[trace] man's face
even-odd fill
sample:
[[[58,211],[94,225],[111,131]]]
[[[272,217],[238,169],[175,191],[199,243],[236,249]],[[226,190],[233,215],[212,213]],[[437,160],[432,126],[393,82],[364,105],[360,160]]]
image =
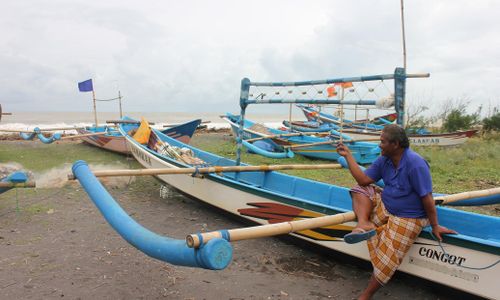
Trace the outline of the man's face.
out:
[[[385,133],[382,133],[380,137],[380,142],[379,146],[381,149],[381,155],[385,156],[390,157],[394,154],[398,147],[398,143],[396,142],[390,142]]]

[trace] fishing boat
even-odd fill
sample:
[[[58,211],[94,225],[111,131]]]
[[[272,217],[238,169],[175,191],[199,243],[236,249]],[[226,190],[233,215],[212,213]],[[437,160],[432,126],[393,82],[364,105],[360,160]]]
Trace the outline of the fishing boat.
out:
[[[336,145],[339,140],[337,136],[330,135],[330,137],[325,138],[307,135],[301,135],[289,136],[290,132],[266,127],[262,124],[258,124],[246,119],[244,122],[244,127],[243,136],[244,140],[264,138],[271,141],[276,148],[291,149],[294,153],[309,157],[336,161],[340,157],[336,150]],[[380,149],[377,144],[368,142],[349,142],[348,145],[351,150],[356,161],[361,164],[368,164],[373,162],[380,154]],[[222,118],[230,124],[233,131],[236,136],[238,135],[239,125],[239,116],[227,113]],[[246,142],[245,147],[251,147],[252,150],[259,151]],[[352,138],[344,137],[346,142]],[[265,138],[268,136],[275,136],[275,138]]]
[[[289,122],[291,121],[284,120],[282,123],[285,130],[295,131],[302,132],[315,132],[322,133],[331,131],[332,129],[336,130],[341,127],[332,123],[322,123],[315,121],[295,121]]]
[[[120,125],[119,129],[135,158],[147,170],[138,170],[141,175],[153,174],[162,181],[190,196],[235,215],[259,224],[286,225],[295,220],[305,221],[338,216],[342,217],[329,225],[304,228],[297,231],[286,231],[295,237],[328,249],[369,261],[368,249],[364,243],[348,244],[343,241],[343,236],[355,227],[351,198],[348,188],[301,178],[274,171],[264,166],[249,166],[241,162],[239,141],[236,161],[209,153],[175,140],[152,128],[147,144],[141,144],[128,134],[127,129]],[[500,294],[500,286],[496,284],[500,275],[500,218],[473,213],[440,206],[437,211],[441,224],[460,233],[455,235],[446,235],[441,243],[432,236],[430,227],[424,228],[400,266],[400,271],[479,296],[494,299]],[[209,239],[207,245],[188,253],[185,247],[178,245],[178,249],[168,249],[157,244],[166,238],[139,234],[141,230],[115,202],[84,163],[80,161],[74,164],[73,173],[112,226],[132,244],[150,255],[175,264],[213,268],[204,264],[205,260],[195,258],[212,248],[214,239],[221,247],[213,250],[220,263],[213,269],[224,268],[231,256],[226,246],[222,247],[221,241],[234,239],[235,235],[226,230],[218,232],[222,238]],[[403,80],[408,77],[424,77],[420,75],[409,75],[397,70],[395,76],[379,75],[366,77],[370,79],[390,79]],[[252,83],[245,78],[242,82],[242,96],[240,102],[243,117],[247,101],[245,92]],[[195,239],[203,244],[204,234],[193,234],[187,240],[188,245]],[[119,227],[128,226],[132,231],[128,234]],[[326,80],[326,82],[345,82],[345,79]],[[242,116],[239,133],[243,132],[244,120]],[[250,172],[242,172],[240,168],[250,168]],[[355,80],[368,80],[363,76]],[[297,86],[303,82],[289,84]]]
[[[418,134],[408,134],[408,137],[412,146],[455,146],[460,145],[464,143],[478,132],[478,130],[472,129],[474,130],[458,131],[450,133],[440,133]],[[361,130],[362,129],[354,129],[346,128],[342,132],[354,139],[364,140],[368,139],[372,139],[380,137],[381,132]]]
[[[126,145],[124,137],[120,133],[115,126],[103,125],[105,126],[92,126],[76,129],[82,140],[88,144],[111,151],[123,154],[130,154],[130,152]],[[201,124],[201,119],[198,119],[173,126],[162,131],[165,134],[171,137],[179,140],[185,143],[189,143],[192,136],[197,128]],[[121,123],[128,132],[137,129],[139,126],[140,122],[128,117],[124,117],[116,123]]]
[[[156,175],[160,180],[190,196],[243,218],[261,224],[270,224],[344,213],[352,210],[350,194],[348,188],[292,176],[277,172],[254,171],[256,172],[217,172],[196,176],[172,174]],[[445,236],[442,244],[432,237],[430,228],[425,228],[405,258],[399,270],[404,272],[483,297],[494,298],[500,293],[500,287],[495,283],[500,275],[500,218],[442,207],[437,207],[439,218],[441,225],[457,230],[459,234]],[[147,146],[139,143],[127,134],[127,130],[120,125],[119,130],[124,135],[133,155],[142,166],[153,169],[179,169],[206,166],[235,166],[237,162],[201,150],[173,139],[153,129]],[[354,228],[355,222],[349,222],[344,224],[300,231],[291,235],[320,246],[366,260],[370,260],[365,244],[344,244],[342,237]],[[191,153],[190,159],[181,159],[177,156],[165,153],[164,148],[175,148]]]
[[[382,124],[377,124],[369,122],[354,121],[345,119],[341,119],[341,118],[318,110],[312,106],[302,105],[297,105],[302,111],[306,117],[308,121],[313,121],[320,122],[326,124],[333,124],[339,126],[342,124],[342,127],[347,128],[352,128],[368,130],[372,130],[379,131],[383,129],[384,125],[394,123],[388,121]],[[378,118],[377,121],[386,120],[383,118]]]
[[[471,130],[459,131],[448,133],[441,133],[407,134],[411,144],[415,146],[456,146],[464,143],[478,132],[478,130],[473,129]],[[347,122],[348,126],[343,128],[342,132],[354,139],[363,140],[376,138],[380,136],[381,131],[372,126],[356,125],[351,127],[349,122]],[[339,122],[337,117],[321,112],[314,110],[314,108],[302,105],[297,106],[301,108],[305,115],[311,118],[311,112],[316,112],[319,119],[323,122],[322,124],[331,124],[332,127],[338,126]],[[295,130],[300,131],[302,130],[302,126],[292,126]],[[323,125],[323,128],[329,128]]]

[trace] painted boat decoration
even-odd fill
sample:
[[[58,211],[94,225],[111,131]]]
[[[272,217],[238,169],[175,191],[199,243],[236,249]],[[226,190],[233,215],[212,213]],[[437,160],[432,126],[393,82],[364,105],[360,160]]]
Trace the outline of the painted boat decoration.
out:
[[[124,137],[120,133],[114,126],[99,126],[97,127],[94,126],[90,127],[80,128],[76,131],[82,135],[81,139],[88,144],[111,151],[123,154],[130,154],[130,152],[126,145]],[[178,139],[185,143],[189,143],[193,134],[201,122],[200,118],[195,120],[180,124],[161,131],[174,139]],[[138,128],[140,123],[138,121],[128,117],[123,117],[122,120],[127,121],[134,121],[137,123],[131,123],[123,124],[124,129],[128,132]],[[106,134],[90,135],[93,133],[104,133]]]
[[[330,139],[304,135],[285,137],[289,132],[265,127],[261,124],[257,124],[249,120],[244,120],[243,140],[264,137],[270,135],[281,135],[284,137],[268,139],[277,147],[283,147],[291,150],[295,153],[308,157],[317,158],[336,161],[340,157],[336,151],[335,140]],[[361,164],[368,164],[373,162],[380,154],[380,149],[377,144],[366,142],[354,142],[348,144],[356,161]],[[237,136],[238,130],[239,116],[228,113],[222,118],[229,123],[235,135]],[[301,146],[311,145],[306,147]]]
[[[211,173],[202,177],[183,175],[156,175],[159,179],[186,194],[236,215],[260,224],[266,224],[343,213],[352,209],[350,196],[347,188],[296,177],[277,172],[258,172],[234,173]],[[446,236],[441,245],[432,237],[429,228],[425,228],[405,258],[399,270],[404,272],[483,297],[494,298],[500,293],[500,288],[496,282],[500,274],[500,218],[467,212],[444,207],[437,207],[441,225],[457,230],[459,234]],[[147,168],[167,168],[176,169],[199,165],[236,166],[235,161],[212,154],[174,140],[153,129],[150,139],[149,146],[140,144],[131,137],[120,126],[120,131],[124,135],[133,155],[141,165]],[[338,225],[302,231],[291,235],[312,243],[365,260],[369,260],[367,248],[364,244],[345,244],[341,238],[354,227],[355,222]],[[173,147],[188,149],[197,160],[195,164],[190,164],[160,153],[150,147],[161,143]]]

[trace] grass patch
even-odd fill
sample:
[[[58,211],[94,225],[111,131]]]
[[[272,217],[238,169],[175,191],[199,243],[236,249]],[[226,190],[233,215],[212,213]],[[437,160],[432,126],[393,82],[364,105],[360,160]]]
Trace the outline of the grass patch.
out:
[[[37,141],[30,142],[4,141],[0,145],[0,160],[2,163],[9,162],[16,162],[22,165],[26,169],[36,172],[52,169],[66,163],[73,163],[77,160],[84,160],[89,163],[98,164],[111,163],[116,162],[127,163],[125,156],[108,151],[103,150],[96,147],[81,143],[63,143],[43,144]]]

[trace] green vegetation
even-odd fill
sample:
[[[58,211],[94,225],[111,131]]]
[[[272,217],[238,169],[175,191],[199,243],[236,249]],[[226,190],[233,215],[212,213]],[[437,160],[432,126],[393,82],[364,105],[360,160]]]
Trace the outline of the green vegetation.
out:
[[[479,114],[477,113],[469,115],[465,113],[465,107],[460,107],[452,110],[446,117],[442,126],[445,132],[452,132],[460,130],[464,130],[472,128],[472,126],[476,125],[480,123],[479,118]]]
[[[421,114],[429,109],[427,106],[422,105],[410,106],[408,109],[406,125],[407,132],[410,132],[425,128],[429,129],[436,124],[441,124],[441,126],[433,129],[437,129],[437,132],[452,132],[460,130],[468,130],[474,128],[481,129],[485,132],[500,131],[500,115],[498,107],[494,107],[488,112],[488,116],[481,119],[481,112],[483,107],[479,106],[475,112],[471,114],[466,113],[471,101],[465,98],[461,99],[448,99],[443,105],[440,112],[432,116],[424,116]]]
[[[488,118],[485,118],[483,121],[483,130],[487,132],[496,131],[500,131],[500,112],[496,112],[495,114]]]
[[[72,163],[78,160],[84,160],[90,163],[100,164],[101,163],[126,162],[125,157],[121,155],[99,149],[85,144],[63,143],[43,144],[38,141],[20,143],[16,141],[2,141],[0,144],[0,162],[4,163],[9,162],[16,162],[22,164],[24,168],[36,172],[62,166],[65,163]]]

